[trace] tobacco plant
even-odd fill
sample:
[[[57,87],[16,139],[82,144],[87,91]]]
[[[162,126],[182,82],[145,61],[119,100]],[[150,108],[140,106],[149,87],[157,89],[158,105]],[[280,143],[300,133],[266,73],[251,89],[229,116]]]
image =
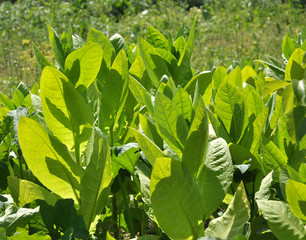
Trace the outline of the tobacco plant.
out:
[[[282,40],[283,62],[270,57],[265,60],[235,62],[228,68],[220,66],[212,71],[198,71],[192,67],[191,62],[197,22],[196,17],[187,38],[179,34],[175,39],[170,35],[165,36],[151,26],[147,30],[145,39],[140,38],[137,44],[128,44],[118,33],[109,38],[93,28],[88,32],[86,42],[70,29],[59,37],[52,27],[48,26],[50,41],[56,62],[50,63],[33,43],[33,49],[38,65],[42,72],[40,83],[29,90],[21,83],[14,94],[13,100],[1,93],[1,169],[1,208],[5,211],[0,218],[0,237],[11,239],[22,236],[35,239],[242,239],[305,239],[305,204],[306,198],[305,175],[305,122],[306,32],[305,28],[293,39],[287,36]],[[35,227],[38,221],[42,227]]]

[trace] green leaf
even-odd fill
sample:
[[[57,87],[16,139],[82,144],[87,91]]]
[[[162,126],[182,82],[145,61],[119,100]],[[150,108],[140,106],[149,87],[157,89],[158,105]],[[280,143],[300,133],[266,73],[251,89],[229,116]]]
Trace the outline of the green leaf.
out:
[[[291,56],[296,48],[294,43],[292,39],[286,35],[283,40],[282,45],[282,51],[286,59],[289,60],[290,56]]]
[[[91,83],[95,80],[100,69],[102,58],[103,53],[102,49],[100,45],[96,43],[85,45],[81,48],[76,50],[67,56],[65,63],[65,74],[69,79],[73,83],[74,83],[76,88],[81,85],[82,85],[88,88]]]
[[[0,102],[6,107],[10,110],[12,110],[16,109],[14,102],[7,96],[2,93],[0,93]]]
[[[178,111],[180,115],[190,123],[191,123],[192,114],[193,112],[193,108],[192,101],[189,95],[184,89],[179,86],[176,91],[172,100]],[[205,109],[205,106],[204,107]]]
[[[17,208],[16,206],[12,205],[5,210],[5,214],[4,215],[0,217],[0,227],[5,229],[8,236],[13,235],[16,230],[17,227],[24,227],[33,217],[39,213],[39,207],[34,208],[36,209],[24,208]]]
[[[268,113],[268,108],[265,108],[258,116],[253,123],[249,126],[249,130],[247,134],[246,140],[243,142],[243,146],[244,146],[249,149],[252,154],[256,155],[258,150],[260,146],[262,135],[264,131],[267,119]]]
[[[176,153],[181,157],[183,148],[188,132],[188,127],[183,117],[179,115],[173,102],[167,97],[163,93],[158,92],[155,98],[154,113],[155,122],[157,130],[159,134]]]
[[[160,79],[165,75],[170,76],[170,74],[168,70],[168,68],[165,62],[155,49],[151,46],[148,42],[141,38],[139,38],[139,48],[141,57],[143,60],[144,64],[149,76],[150,76],[152,83],[156,86],[154,87],[158,87]]]
[[[107,37],[103,34],[97,30],[93,28],[91,28],[88,33],[87,36],[87,43],[99,43],[103,50],[103,59],[102,64],[104,63],[109,69],[111,68],[113,60],[115,59],[116,54],[115,50],[113,46]]]
[[[247,196],[244,187],[243,182],[241,182],[238,187],[236,191],[233,199],[229,205],[227,209],[221,217],[214,219],[210,222],[208,227],[205,231],[205,236],[211,236],[230,240],[235,239],[235,237],[244,233],[245,225],[250,219],[250,211],[251,211]]]
[[[128,95],[129,86],[128,63],[127,57],[125,51],[121,50],[114,61],[111,69],[104,84],[101,102],[101,123],[104,127],[100,129],[113,126],[118,120],[120,116],[124,106],[126,99]]]
[[[286,188],[286,197],[289,204],[289,206],[293,214],[304,221],[306,221],[306,185],[302,183],[290,179],[287,181]]]
[[[160,148],[164,147],[163,146],[163,140],[159,135],[156,129],[156,127],[154,123],[145,115],[141,114],[139,114],[139,120],[141,127],[142,130],[146,136],[150,139]]]
[[[182,157],[182,161],[188,169],[191,175],[195,178],[198,176],[199,170],[205,159],[208,143],[208,130],[209,132],[208,123],[208,118],[203,100],[200,98],[198,105],[196,109],[194,118],[191,125],[187,138]]]
[[[154,113],[154,108],[151,99],[151,97],[148,91],[134,78],[130,75],[129,78],[129,87],[133,95],[139,104],[144,105],[146,106],[150,114],[153,115]]]
[[[203,228],[203,224],[202,221],[204,212],[201,195],[195,182],[185,166],[181,162],[167,158],[157,158],[151,176],[150,193],[151,191],[151,202],[154,213],[160,227],[170,238],[179,240],[188,239],[196,239],[202,235],[201,232]]]
[[[287,156],[284,155],[280,150],[271,140],[264,136],[263,135],[262,141],[263,145],[263,149],[264,151],[267,155],[269,159],[269,161],[273,166],[275,168],[281,167],[285,167],[287,163]]]
[[[184,49],[180,56],[179,60],[178,61],[178,71],[175,72],[173,76],[173,78],[177,85],[181,84],[184,76],[186,72],[190,66],[190,61],[193,49],[195,36],[196,26],[197,20],[198,20],[197,16],[196,16],[191,27],[187,41],[184,47]]]
[[[112,157],[112,161],[117,163],[127,170],[133,175],[135,166],[140,157],[139,148],[137,147],[131,147],[135,145],[138,146],[137,144],[133,144],[131,143],[129,144],[118,147],[114,147],[115,153],[116,151],[120,151],[120,152],[118,156],[113,155]],[[121,151],[124,151],[122,154]],[[125,149],[128,148],[127,150]]]
[[[188,82],[184,88],[189,94],[193,96],[195,91],[196,85],[198,82],[198,87],[199,93],[201,96],[204,95],[212,81],[212,73],[209,71],[204,71],[198,74],[197,74],[189,81]]]
[[[7,240],[21,240],[19,239],[26,240],[38,240],[36,239],[43,240],[51,240],[51,238],[47,233],[40,231],[30,235],[30,231],[24,228],[17,227],[15,232],[13,236],[9,237]],[[3,240],[6,240],[5,237]],[[0,236],[1,237],[1,234]],[[3,238],[0,238],[1,239]]]
[[[141,57],[139,56],[137,56],[135,60],[129,70],[130,75],[134,77],[147,91],[150,91],[152,83],[145,66],[143,61]]]
[[[82,152],[85,148],[87,142],[91,134],[91,127],[93,120],[91,111],[82,96],[77,91],[69,80],[60,72],[56,69],[48,66],[43,71],[41,79],[41,99],[43,111],[46,123],[48,127],[57,138],[71,150],[74,149],[77,155],[81,154],[78,150]]]
[[[71,198],[77,202],[79,201],[80,181],[83,174],[83,169],[75,163],[66,147],[55,138],[47,133],[45,129],[38,123],[31,119],[20,116],[18,128],[18,134],[20,146],[27,165],[40,182],[47,188],[63,198]]]
[[[296,97],[298,102],[300,102],[302,106],[306,106],[306,75],[305,75],[305,79],[299,80],[293,79],[292,82],[292,86]],[[305,70],[305,74],[306,74],[306,68]]]
[[[236,68],[227,75],[227,81],[233,85],[236,86],[241,89],[242,87],[242,75],[241,70],[239,66],[236,67]]]
[[[253,89],[252,89],[250,93],[246,96],[247,101],[247,105],[249,112],[249,116],[253,113],[254,113],[256,117],[264,110],[265,106],[265,105],[262,99],[258,93]]]
[[[305,116],[306,114],[305,107],[301,106],[298,106],[291,110],[287,115],[286,123],[288,131],[289,134],[293,143],[301,141],[301,139],[305,136],[306,130],[306,121]]]
[[[258,200],[269,200],[271,196],[271,192],[273,177],[273,171],[272,171],[268,174],[267,174],[261,182],[260,188],[259,189],[255,194],[255,199]]]
[[[22,207],[27,204],[32,202],[35,200],[40,199],[45,201],[50,205],[55,205],[55,204],[58,199],[58,198],[55,194],[50,192],[46,189],[32,182],[25,180],[16,178],[16,177],[9,176],[8,179],[8,183],[10,191],[11,194],[14,199],[15,203],[19,206]]]
[[[283,92],[282,99],[282,105],[283,113],[286,114],[293,108],[294,104],[294,99],[295,97],[294,92],[292,86],[293,85],[288,85]]]
[[[124,39],[120,34],[116,33],[109,39],[109,40],[113,46],[116,52],[117,55],[121,50],[125,50],[126,48],[126,44]]]
[[[162,34],[156,29],[151,26],[150,25],[147,29],[146,34],[146,41],[150,43],[153,47],[158,48],[164,49],[167,50],[168,48],[168,41],[163,34]]]
[[[289,85],[290,85],[290,83],[282,80],[277,80],[269,78],[267,78],[266,81],[267,81],[264,87],[262,95],[263,95],[263,99],[264,98],[270,94],[275,92],[276,91]]]
[[[38,66],[40,71],[43,71],[44,67],[48,66],[52,66],[54,65],[50,63],[40,51],[34,43],[33,41],[32,46],[32,47],[37,63]]]
[[[49,34],[49,40],[54,54],[55,58],[61,69],[64,69],[66,55],[65,54],[60,40],[55,30],[48,24],[47,23]]]
[[[164,155],[163,153],[155,143],[147,137],[135,129],[134,128],[130,128],[130,130],[138,143],[145,156],[152,166],[154,166],[155,160],[157,158],[164,157]]]
[[[280,240],[297,239],[301,240],[305,239],[306,234],[306,230],[302,222],[291,212],[288,204],[281,201],[269,200],[257,200],[258,206],[262,213],[262,214],[267,221],[270,228],[273,234]]]
[[[20,92],[17,88],[14,92],[12,99],[16,107],[23,106],[23,101],[24,103],[25,98],[21,91]]]
[[[84,175],[81,180],[81,190],[80,194],[81,204],[79,211],[82,215],[87,229],[91,228],[95,230],[96,222],[94,222],[96,215],[100,214],[107,203],[108,197],[110,190],[109,186],[112,180],[111,162],[110,155],[110,151],[106,136],[105,136],[96,128],[94,128],[90,139],[87,146],[86,153],[86,158],[89,162],[86,168]]]
[[[243,99],[242,95],[238,89],[238,88],[233,85],[228,81],[224,81],[219,88],[215,98],[215,111],[219,118],[222,120],[227,131],[230,132],[230,131],[232,120],[233,115],[235,111],[235,106],[241,106]]]
[[[225,79],[227,75],[227,71],[225,67],[221,66],[218,66],[214,72],[213,77],[214,90],[217,91],[219,87]]]
[[[287,81],[291,81],[292,79],[296,79],[301,80],[295,75],[302,76],[303,73],[299,73],[306,68],[302,67],[303,65],[303,58],[304,52],[302,49],[298,48],[293,52],[293,53],[287,63],[285,73],[285,80]]]
[[[203,166],[198,175],[197,181],[203,200],[203,204],[206,218],[214,211],[215,211],[224,198],[232,181],[233,177],[233,170],[232,161],[229,149],[224,139],[218,137],[218,139],[211,141],[208,148],[205,162]]]

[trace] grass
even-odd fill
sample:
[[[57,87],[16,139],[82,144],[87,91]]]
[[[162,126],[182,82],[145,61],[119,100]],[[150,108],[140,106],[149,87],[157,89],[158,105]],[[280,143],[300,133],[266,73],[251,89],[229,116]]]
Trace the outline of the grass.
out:
[[[110,36],[117,32],[123,36],[128,43],[136,42],[139,36],[145,37],[146,28],[149,24],[163,32],[166,36],[170,33],[175,37],[183,23],[187,33],[191,24],[193,16],[197,14],[199,20],[197,30],[197,35],[192,62],[194,68],[199,70],[206,69],[210,70],[218,65],[228,66],[234,60],[239,61],[243,56],[252,59],[263,58],[266,54],[281,60],[280,52],[283,35],[295,35],[306,21],[305,9],[275,0],[269,1],[241,1],[231,0],[207,1],[199,8],[194,7],[189,9],[186,4],[161,0],[155,5],[148,1],[133,0],[130,6],[125,11],[123,15],[114,11],[113,0],[101,1],[97,0],[89,1],[62,1],[24,0],[16,3],[4,2],[0,3],[0,91],[10,95],[12,88],[22,81],[30,86],[39,81],[40,73],[36,66],[31,45],[33,40],[39,48],[52,61],[51,47],[48,43],[46,23],[50,23],[58,33],[67,30],[69,23],[75,32],[86,38],[86,33],[91,26]]]

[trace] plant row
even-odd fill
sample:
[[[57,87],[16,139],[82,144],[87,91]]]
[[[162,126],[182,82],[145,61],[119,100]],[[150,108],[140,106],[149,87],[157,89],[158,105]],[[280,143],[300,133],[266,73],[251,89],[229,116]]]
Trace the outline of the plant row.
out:
[[[305,157],[306,145],[305,128],[306,80],[306,27],[294,38],[284,37],[282,47],[283,63],[271,57],[266,61],[243,61],[234,63],[227,69],[220,66],[212,71],[199,72],[192,68],[191,62],[197,19],[195,18],[188,36],[166,37],[153,27],[148,27],[145,39],[139,38],[138,43],[128,45],[118,33],[109,38],[93,28],[88,32],[86,41],[69,29],[60,36],[48,25],[49,38],[56,61],[50,63],[33,43],[33,49],[41,75],[40,83],[29,90],[23,83],[19,84],[11,99],[0,93],[0,102],[4,105],[0,109],[0,192],[0,235],[1,239],[140,239],[284,239],[305,239],[306,164]]]

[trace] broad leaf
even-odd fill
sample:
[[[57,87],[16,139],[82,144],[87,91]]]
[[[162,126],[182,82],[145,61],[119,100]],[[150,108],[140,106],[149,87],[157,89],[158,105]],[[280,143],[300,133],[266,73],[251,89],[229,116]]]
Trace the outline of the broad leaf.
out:
[[[69,80],[63,74],[53,67],[45,67],[41,77],[41,102],[46,123],[48,127],[57,138],[71,150],[74,149],[77,158],[80,153],[85,149],[85,146],[91,134],[91,127],[93,120],[91,111],[82,96],[77,91]]]
[[[222,138],[218,138],[218,139],[211,141],[208,148],[207,153],[206,159],[204,164],[198,175],[197,181],[203,200],[205,215],[207,217],[217,208],[224,198],[232,181],[233,177],[233,168],[232,161],[229,149],[226,142]]]
[[[286,35],[283,40],[282,45],[282,51],[287,60],[289,60],[290,57],[296,48],[294,43],[292,39]]]
[[[150,43],[150,44],[156,48],[159,48],[167,50],[168,46],[168,40],[156,29],[151,26],[150,25],[147,29],[146,34],[146,41]]]
[[[158,146],[147,137],[135,129],[131,128],[130,129],[130,130],[138,143],[145,156],[152,166],[154,166],[154,165],[156,158],[164,157],[164,155],[163,153]]]
[[[286,188],[286,195],[289,206],[294,215],[303,220],[306,221],[306,185],[302,183],[290,179],[287,181]]]
[[[162,58],[154,48],[153,46],[152,46],[142,38],[139,38],[139,46],[140,54],[143,60],[144,64],[153,84],[157,87],[158,87],[159,82],[163,75],[165,74],[169,76],[170,76],[170,73],[168,72],[168,68],[165,62]]]
[[[123,109],[128,93],[129,88],[128,87],[129,76],[128,73],[128,64],[127,57],[124,50],[121,50],[114,61],[111,69],[104,84],[101,102],[101,124],[103,125],[103,129],[113,126],[119,118]]]
[[[285,167],[287,163],[287,156],[284,155],[279,149],[272,141],[265,137],[263,137],[263,149],[264,151],[267,155],[269,163],[271,163],[272,164],[274,168],[283,167]]]
[[[18,206],[22,207],[27,204],[32,202],[35,200],[40,199],[45,201],[50,205],[55,205],[56,201],[59,200],[57,196],[41,186],[29,181],[10,176],[8,178],[8,183],[11,194],[14,199],[15,203],[19,205]]]
[[[146,106],[150,114],[152,115],[154,114],[154,110],[150,95],[148,91],[134,78],[130,75],[129,87],[133,95],[139,104],[144,105]]]
[[[291,212],[288,204],[281,201],[267,200],[257,200],[258,206],[262,213],[262,214],[267,221],[270,228],[273,234],[280,240],[297,239],[301,240],[305,239],[306,233],[306,229],[301,221]]]
[[[150,193],[151,191],[151,202],[154,213],[159,225],[162,229],[170,238],[179,240],[188,239],[196,239],[201,236],[202,220],[204,212],[201,195],[195,182],[185,166],[181,162],[167,158],[157,158],[151,176]]]
[[[222,239],[226,239],[230,240],[235,239],[235,237],[244,233],[245,225],[250,219],[250,211],[251,211],[247,196],[244,187],[243,182],[241,182],[238,187],[235,193],[234,197],[232,201],[225,212],[221,217],[214,219],[210,222],[208,227],[205,231],[205,236],[212,236],[217,237]]]
[[[92,228],[94,228],[96,224],[94,222],[96,215],[100,214],[107,203],[108,197],[110,191],[109,186],[112,180],[111,162],[110,157],[110,152],[106,136],[104,136],[98,129],[94,129],[86,150],[86,157],[89,162],[87,166],[83,177],[81,181],[81,190],[80,194],[81,204],[79,212],[81,213],[84,219],[87,228],[88,230],[93,222]]]
[[[0,217],[0,228],[4,228],[6,230],[6,234],[10,236],[11,235],[13,235],[16,230],[17,227],[24,227],[33,217],[39,213],[39,207],[34,208],[36,209],[24,208],[17,208],[16,206],[12,205],[5,210],[5,214],[4,215]]]
[[[208,123],[208,118],[203,100],[200,98],[195,114],[194,118],[191,125],[187,138],[182,157],[182,161],[187,167],[192,176],[195,178],[198,176],[199,170],[205,159],[208,143],[208,130],[209,132]]]
[[[96,43],[91,43],[93,44],[86,45],[68,55],[65,61],[65,74],[73,84],[74,83],[76,88],[81,85],[82,85],[88,88],[91,83],[95,80],[100,69],[102,58],[103,51],[100,45]]]
[[[182,151],[188,132],[188,127],[185,121],[182,116],[178,113],[174,104],[171,100],[162,93],[158,92],[155,98],[154,113],[155,122],[157,130],[160,135],[175,152],[180,156],[182,155]]]
[[[242,105],[243,98],[238,88],[233,85],[228,81],[224,81],[219,88],[215,98],[215,111],[220,119],[222,120],[227,131],[230,132],[230,131],[232,120],[233,115],[235,111],[235,106],[236,108]],[[239,128],[239,126],[236,127]]]
[[[191,122],[191,121],[193,110],[192,102],[190,96],[183,88],[179,87],[178,87],[176,92],[174,95],[173,100],[172,100],[176,107],[176,108],[181,116],[185,119],[189,121],[190,124]],[[206,107],[204,106],[203,106],[204,108]]]
[[[80,181],[84,170],[74,162],[66,146],[61,143],[55,138],[48,134],[42,126],[33,120],[23,117],[21,117],[19,121],[18,132],[20,146],[24,157],[27,164],[33,173],[42,184],[56,194],[64,198],[71,198],[77,202],[79,201]]]

